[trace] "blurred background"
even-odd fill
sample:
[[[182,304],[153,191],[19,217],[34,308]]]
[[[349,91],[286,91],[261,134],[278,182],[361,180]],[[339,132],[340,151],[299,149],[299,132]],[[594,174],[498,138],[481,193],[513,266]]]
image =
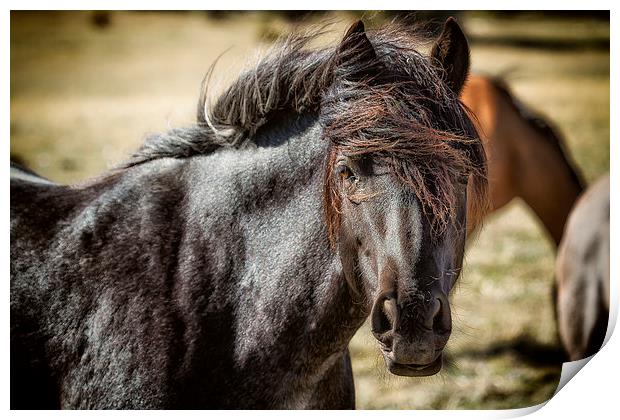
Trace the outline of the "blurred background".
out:
[[[11,12],[11,158],[60,183],[77,183],[118,163],[139,146],[147,134],[193,123],[202,76],[221,53],[212,84],[219,91],[248,63],[280,36],[305,25],[331,24],[324,41],[339,39],[348,24],[360,16],[371,29],[395,17],[437,23],[428,27],[437,33],[445,16],[456,16],[469,37],[473,72],[504,77],[517,98],[552,121],[563,135],[573,159],[588,183],[609,171],[609,12],[510,12],[452,11],[407,13],[398,11],[340,12]],[[351,343],[358,408],[454,409],[469,408],[520,408],[544,402],[552,396],[559,380],[562,356],[557,337],[551,295],[555,248],[531,211],[518,198],[486,220],[484,228],[469,244],[464,270],[453,297],[454,331],[448,345],[448,362],[440,374],[429,378],[403,378],[387,374],[375,341],[365,324]]]

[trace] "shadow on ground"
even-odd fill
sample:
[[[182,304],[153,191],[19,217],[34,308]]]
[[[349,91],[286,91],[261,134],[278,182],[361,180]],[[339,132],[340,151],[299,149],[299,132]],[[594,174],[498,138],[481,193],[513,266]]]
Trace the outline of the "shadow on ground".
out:
[[[511,356],[520,361],[534,367],[556,367],[567,361],[566,355],[559,345],[544,343],[539,342],[529,334],[522,334],[512,339],[491,343],[483,349],[469,349],[445,356],[451,359],[457,359],[463,357],[477,359],[482,359],[501,356]]]

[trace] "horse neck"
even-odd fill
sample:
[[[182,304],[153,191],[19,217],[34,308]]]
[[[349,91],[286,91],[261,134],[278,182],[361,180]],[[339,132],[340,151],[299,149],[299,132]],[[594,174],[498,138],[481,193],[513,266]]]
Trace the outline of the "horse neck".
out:
[[[259,345],[267,348],[280,345],[289,361],[293,352],[304,352],[303,360],[320,362],[325,356],[344,349],[365,318],[363,311],[357,310],[343,277],[340,259],[330,248],[325,225],[322,200],[324,163],[328,145],[321,139],[321,129],[315,118],[299,119],[283,118],[281,123],[260,131],[249,147],[238,150],[225,150],[196,160],[198,178],[192,183],[200,189],[193,214],[204,214],[204,195],[218,195],[207,200],[219,204],[212,212],[218,215],[208,220],[197,220],[202,229],[207,225],[210,232],[224,232],[230,239],[211,235],[208,247],[217,246],[221,252],[234,256],[236,265],[213,275],[214,281],[226,282],[232,295],[226,297],[243,319],[237,322],[243,329],[243,339],[236,345],[239,359],[249,358]]]
[[[515,138],[516,143],[515,147],[518,152],[518,159],[515,163],[516,171],[514,178],[517,184],[518,194],[533,210],[540,219],[557,246],[560,242],[568,216],[573,206],[583,189],[578,175],[559,144],[554,144],[554,139],[546,138],[533,127],[527,126],[525,135],[519,138]]]
[[[578,174],[557,140],[545,137],[552,134],[536,128],[526,115],[532,113],[520,103],[504,88],[491,79],[474,75],[469,80],[463,93],[462,100],[476,116],[475,123],[483,141],[488,160],[490,192],[492,210],[498,210],[517,196],[521,197],[536,214],[557,246],[560,241],[569,212],[583,188]],[[469,231],[473,230],[481,221],[472,219],[469,223]]]

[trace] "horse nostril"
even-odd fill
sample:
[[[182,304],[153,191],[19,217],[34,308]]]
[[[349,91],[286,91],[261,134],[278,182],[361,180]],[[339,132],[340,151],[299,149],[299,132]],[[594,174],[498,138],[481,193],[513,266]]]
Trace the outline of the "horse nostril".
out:
[[[428,314],[425,318],[424,323],[424,327],[429,330],[434,330],[436,322],[437,322],[437,318],[440,314],[441,310],[441,303],[439,299],[435,299],[432,306],[430,308]]]
[[[396,327],[395,326],[397,319],[397,307],[396,300],[394,299],[386,299],[384,302],[383,307],[383,311],[389,322],[392,327]]]
[[[449,306],[442,301],[443,300],[437,297],[435,304],[433,318],[433,323],[432,327],[434,332],[438,334],[445,334],[451,330],[451,317],[450,310]]]
[[[383,335],[392,330],[398,317],[398,311],[395,298],[393,297],[391,293],[384,293],[376,300],[371,312],[371,328],[372,332],[378,340],[382,341]]]

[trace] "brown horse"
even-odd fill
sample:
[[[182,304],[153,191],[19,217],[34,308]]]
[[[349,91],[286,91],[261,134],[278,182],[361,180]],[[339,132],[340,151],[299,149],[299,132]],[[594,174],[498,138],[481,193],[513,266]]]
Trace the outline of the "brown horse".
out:
[[[570,360],[578,360],[592,355],[601,348],[606,333],[609,313],[610,251],[610,184],[608,175],[601,178],[582,195],[570,215],[563,238],[558,250],[558,257],[556,263],[557,315],[560,338]]]
[[[483,142],[488,161],[488,173],[491,211],[499,209],[516,197],[521,197],[534,211],[557,246],[560,241],[569,212],[583,189],[584,183],[570,157],[562,140],[555,129],[549,123],[526,107],[513,96],[501,80],[475,75],[468,79],[460,98],[473,114],[476,127]],[[470,213],[468,217],[470,231],[479,226],[481,219]]]

